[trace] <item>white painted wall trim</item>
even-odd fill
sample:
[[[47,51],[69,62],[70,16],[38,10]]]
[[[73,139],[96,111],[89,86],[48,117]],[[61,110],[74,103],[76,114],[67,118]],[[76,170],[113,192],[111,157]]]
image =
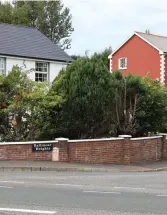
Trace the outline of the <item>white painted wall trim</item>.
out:
[[[160,82],[163,86],[165,83],[165,56],[166,55],[162,54],[160,56]]]
[[[58,140],[63,141],[61,140],[65,140],[69,142],[92,142],[105,141],[122,140],[125,138],[121,138],[117,137],[119,138],[110,138],[94,139],[85,139],[73,140],[69,140],[65,138],[57,138],[56,140],[46,141],[35,141],[19,142],[0,142],[0,145],[20,145],[33,144],[40,143],[38,144],[54,143],[58,143]]]
[[[112,58],[110,58],[109,62],[110,60],[110,71],[112,74]]]
[[[95,139],[85,139],[73,140],[69,140],[65,138],[57,138],[56,140],[46,141],[36,141],[20,142],[0,142],[0,145],[24,145],[33,144],[40,143],[38,144],[54,143],[58,143],[58,140],[66,140],[68,142],[72,143],[89,142],[95,142],[106,141],[110,141],[125,140],[123,139],[129,137],[133,142],[133,140],[141,140],[158,139],[164,137],[160,135],[160,136],[143,137],[135,138],[130,138],[132,136],[130,135],[120,135],[120,137],[107,138]]]
[[[3,142],[1,143],[0,141],[0,145],[23,145],[34,144],[38,143],[41,144],[54,143],[58,143],[58,141],[54,140],[55,141],[51,140],[53,141],[35,141],[21,142]]]
[[[70,140],[67,142],[73,142],[71,143],[76,142],[74,143],[81,142],[94,142],[107,141],[111,141],[122,140],[125,138],[121,138],[117,137],[119,138],[109,138],[95,139],[84,139],[74,140]]]
[[[143,140],[156,139],[162,138],[164,136],[153,136],[149,137],[143,137],[135,138],[131,138],[132,142],[134,139],[135,141],[138,140]]]

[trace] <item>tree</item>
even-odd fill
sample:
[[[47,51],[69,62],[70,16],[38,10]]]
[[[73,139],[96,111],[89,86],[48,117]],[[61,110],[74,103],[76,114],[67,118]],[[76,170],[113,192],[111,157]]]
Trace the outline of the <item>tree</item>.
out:
[[[166,87],[162,86],[160,82],[156,80],[153,80],[147,77],[142,78],[142,80],[145,87],[146,92],[140,103],[140,107],[137,114],[137,118],[139,123],[139,127],[137,132],[138,136],[143,135],[147,135],[148,132],[155,132],[153,133],[160,132],[166,132],[167,128],[167,91]]]
[[[0,4],[0,23],[7,23],[11,24],[12,22],[12,17],[13,19],[12,13],[13,9],[12,5],[8,2],[2,3],[1,1]]]
[[[109,71],[109,62],[108,57],[112,52],[112,48],[110,47],[106,48],[105,47],[104,51],[103,51],[99,53],[96,52],[93,56],[93,58],[96,58],[96,60],[101,60],[108,69]]]
[[[142,78],[138,76],[133,76],[130,74],[125,77],[124,77],[120,71],[116,71],[111,75],[112,77],[112,85],[114,92],[114,97],[112,101],[111,102],[112,111],[110,112],[111,114],[107,117],[111,118],[111,125],[110,133],[117,136],[117,135],[124,134],[129,134],[135,136],[137,135],[137,130],[139,126],[139,123],[137,119],[137,116],[139,109],[141,101],[145,95],[145,86],[142,81]]]
[[[60,73],[58,77],[56,78],[50,91],[51,95],[57,94],[63,98],[59,104],[55,107],[50,109],[49,114],[50,116],[47,131],[43,136],[45,139],[45,135],[54,138],[57,136],[62,136],[70,138],[93,138],[113,136],[117,136],[121,134],[128,134],[134,136],[140,136],[147,135],[148,132],[165,131],[167,127],[167,89],[158,82],[145,77],[134,76],[130,74],[125,77],[120,71],[109,73],[104,62],[96,54],[91,57],[81,57],[79,58]]]
[[[41,84],[43,83],[37,83],[29,79],[26,73],[17,67],[13,67],[12,71],[6,76],[0,76],[0,135],[1,141],[20,141],[35,140],[40,134],[41,130],[45,128],[47,115],[47,108],[49,108],[53,105],[55,106],[59,99],[57,96],[51,97],[46,95],[49,89],[47,83]]]
[[[61,0],[54,1],[48,0],[50,1],[18,1],[16,0],[12,5],[9,3],[1,3],[0,6],[0,22],[2,22],[12,24],[24,25],[36,27],[39,30],[46,36],[54,42],[64,49],[69,49],[71,46],[71,41],[70,37],[72,33],[74,30],[72,26],[72,16],[70,12],[69,8],[65,7]]]
[[[109,127],[106,120],[106,113],[110,107],[109,108],[109,103],[111,95],[110,74],[106,66],[99,57],[94,56],[90,58],[86,57],[80,57],[65,69],[61,71],[59,75],[55,80],[51,89],[50,94],[56,94],[62,97],[62,102],[56,107],[52,109],[50,113],[51,117],[50,126],[56,128],[52,134],[50,134],[51,138],[58,136],[62,136],[72,138],[94,138],[107,135]],[[49,137],[49,134],[44,134]]]
[[[71,55],[71,58],[74,60],[76,60],[82,56],[78,55]]]

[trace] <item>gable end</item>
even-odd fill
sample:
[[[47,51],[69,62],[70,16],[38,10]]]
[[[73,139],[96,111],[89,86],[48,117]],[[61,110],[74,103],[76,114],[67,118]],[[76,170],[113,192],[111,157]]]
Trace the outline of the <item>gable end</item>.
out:
[[[135,35],[139,37],[139,38],[143,40],[147,43],[154,48],[159,51],[160,54],[163,54],[163,51],[159,49],[159,48],[155,46],[151,43],[136,32],[135,31],[133,35],[132,35],[120,46],[112,53],[108,56],[108,59],[111,59],[114,54],[118,51],[119,51],[120,47],[121,49],[123,45],[124,46],[127,42],[133,38],[134,35],[135,37]]]

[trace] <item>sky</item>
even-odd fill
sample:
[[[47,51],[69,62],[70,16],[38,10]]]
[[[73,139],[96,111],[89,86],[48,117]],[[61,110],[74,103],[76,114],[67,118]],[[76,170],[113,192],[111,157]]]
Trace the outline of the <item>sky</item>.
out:
[[[104,50],[107,47],[111,46],[114,51],[117,48],[128,38],[132,35],[134,31],[140,31],[145,32],[146,29],[150,29],[150,33],[152,33],[167,36],[167,0],[62,0],[65,6],[69,8],[71,12],[74,31],[72,35],[72,40],[71,49],[66,52],[69,54],[84,55],[86,50],[91,54]]]
[[[95,52],[99,52],[110,46],[111,46],[113,50],[117,49],[124,41],[132,35],[134,31],[140,31],[145,32],[146,29],[150,29],[151,33],[167,36],[167,0],[62,0],[63,4],[70,9],[72,16],[72,20],[74,31],[71,36],[72,40],[71,49],[66,51],[68,54],[83,55],[88,51],[89,54],[93,54]],[[7,0],[1,0],[3,2]]]

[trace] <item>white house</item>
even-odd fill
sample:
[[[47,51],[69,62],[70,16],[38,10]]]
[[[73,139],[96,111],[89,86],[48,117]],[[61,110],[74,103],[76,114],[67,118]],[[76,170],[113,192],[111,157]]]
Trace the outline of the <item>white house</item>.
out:
[[[0,24],[0,74],[7,74],[11,71],[13,66],[21,67],[25,70],[31,71],[29,75],[30,75],[31,79],[38,82],[42,82],[47,80],[52,82],[57,75],[58,75],[59,71],[69,63],[73,61],[70,56],[69,56],[60,48],[39,31],[37,29],[30,27],[19,26],[10,24]]]

